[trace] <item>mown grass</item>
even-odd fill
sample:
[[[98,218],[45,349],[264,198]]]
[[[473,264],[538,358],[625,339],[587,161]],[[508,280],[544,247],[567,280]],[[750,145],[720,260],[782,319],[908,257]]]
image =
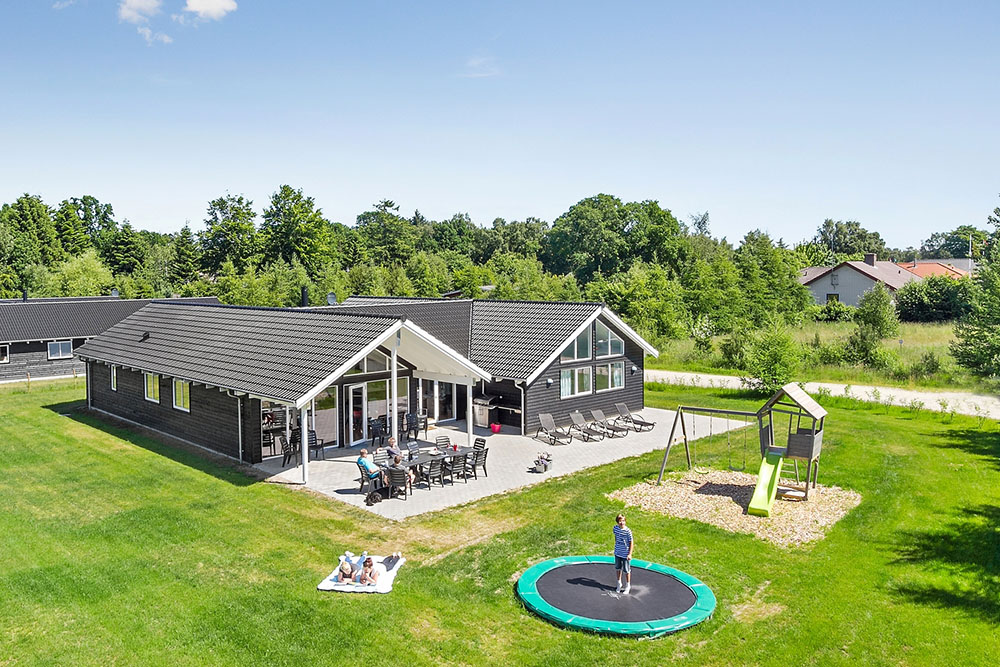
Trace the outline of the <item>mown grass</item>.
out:
[[[894,354],[897,360],[895,369],[875,370],[849,364],[835,365],[813,363],[807,357],[798,371],[800,381],[822,381],[918,388],[944,388],[976,391],[993,390],[990,386],[957,365],[949,350],[950,345],[954,338],[954,323],[902,323],[899,336],[884,341],[883,346]],[[696,350],[692,339],[672,341],[661,349],[659,358],[646,357],[646,368],[721,374],[738,376],[742,371],[727,366],[717,347],[724,337],[716,337],[713,350],[708,353]],[[856,326],[850,322],[808,322],[791,329],[792,337],[808,351],[817,341],[825,345],[844,340]],[[941,364],[940,370],[930,374],[918,371],[923,357],[932,352]]]
[[[839,398],[827,399],[830,414],[820,482],[857,489],[865,500],[812,549],[785,550],[700,523],[630,510],[630,523],[637,537],[636,555],[688,570],[710,585],[720,600],[714,619],[675,636],[644,642],[561,630],[525,612],[513,595],[515,576],[533,562],[560,554],[608,552],[611,518],[621,508],[604,494],[656,475],[661,455],[654,453],[549,481],[533,488],[399,523],[387,522],[321,496],[252,480],[237,470],[73,411],[82,403],[81,387],[55,382],[24,390],[0,389],[0,534],[4,566],[0,578],[0,664],[436,664],[661,664],[992,664],[1000,653],[1000,435],[994,423],[866,405]],[[390,596],[350,596],[318,593],[314,588],[343,550],[402,551],[410,558]],[[682,403],[747,408],[760,400],[737,392],[663,386],[647,392],[647,403],[667,408]],[[695,450],[703,465],[725,465],[725,441],[718,436]],[[680,452],[671,457],[670,469],[683,466]]]

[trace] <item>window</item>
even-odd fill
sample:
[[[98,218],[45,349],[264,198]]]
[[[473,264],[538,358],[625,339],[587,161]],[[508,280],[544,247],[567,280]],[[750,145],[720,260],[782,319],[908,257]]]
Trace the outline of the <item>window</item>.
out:
[[[596,324],[596,357],[616,356],[624,354],[624,341],[606,326],[606,325],[599,321]]]
[[[595,390],[599,392],[623,388],[624,386],[624,362],[615,362],[607,364],[595,366]]]
[[[190,412],[190,383],[182,380],[173,379],[173,407],[186,412]]]
[[[117,391],[117,367],[111,365],[110,370],[110,387],[112,391]]]
[[[561,398],[566,398],[579,395],[588,394],[591,392],[591,380],[592,376],[590,367],[584,367],[573,369],[565,369],[560,372],[560,394]]]
[[[4,364],[9,363],[9,345],[0,345],[0,364]]]
[[[378,351],[373,351],[364,359],[360,361],[344,375],[350,375],[367,373],[382,372],[389,370],[389,361],[387,356]]]
[[[63,341],[53,341],[48,343],[48,360],[67,359],[73,358],[72,341],[67,340]]]
[[[145,386],[144,390],[146,400],[158,403],[159,401],[159,376],[155,374],[144,373]]]
[[[826,296],[826,302],[829,303],[834,302],[838,302],[839,300],[839,294],[829,293]]]
[[[569,362],[578,360],[589,359],[591,356],[591,330],[589,326],[578,335],[576,339],[567,346],[560,355],[561,362]]]

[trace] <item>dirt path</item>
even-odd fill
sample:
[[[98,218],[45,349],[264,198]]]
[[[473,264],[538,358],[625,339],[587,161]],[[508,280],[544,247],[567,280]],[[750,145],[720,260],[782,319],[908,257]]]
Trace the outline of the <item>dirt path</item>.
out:
[[[952,411],[962,414],[1000,419],[1000,400],[997,396],[955,391],[921,391],[891,387],[879,387],[867,385],[848,385],[840,383],[818,382],[806,382],[805,391],[815,394],[819,388],[824,388],[837,396],[844,396],[846,387],[850,387],[850,396],[862,401],[889,403],[893,405],[907,406],[918,400],[923,403],[923,409],[938,411]],[[743,388],[740,377],[687,372],[658,370],[645,370],[645,381],[702,387]]]

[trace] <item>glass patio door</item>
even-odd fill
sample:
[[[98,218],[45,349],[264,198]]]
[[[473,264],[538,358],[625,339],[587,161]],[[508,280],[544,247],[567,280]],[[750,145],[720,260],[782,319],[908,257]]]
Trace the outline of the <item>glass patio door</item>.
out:
[[[367,393],[365,383],[348,386],[348,416],[349,421],[348,430],[351,445],[360,444],[367,440]]]

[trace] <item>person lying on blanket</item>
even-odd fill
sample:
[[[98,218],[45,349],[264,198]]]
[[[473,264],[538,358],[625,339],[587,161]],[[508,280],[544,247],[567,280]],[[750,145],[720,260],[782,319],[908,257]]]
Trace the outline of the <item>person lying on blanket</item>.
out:
[[[372,585],[376,584],[379,576],[379,571],[374,566],[373,560],[371,557],[367,557],[364,561],[360,572],[356,575],[358,583],[365,585]]]
[[[344,583],[351,582],[355,577],[358,572],[357,568],[349,560],[345,559],[339,566],[337,576],[337,583]]]

